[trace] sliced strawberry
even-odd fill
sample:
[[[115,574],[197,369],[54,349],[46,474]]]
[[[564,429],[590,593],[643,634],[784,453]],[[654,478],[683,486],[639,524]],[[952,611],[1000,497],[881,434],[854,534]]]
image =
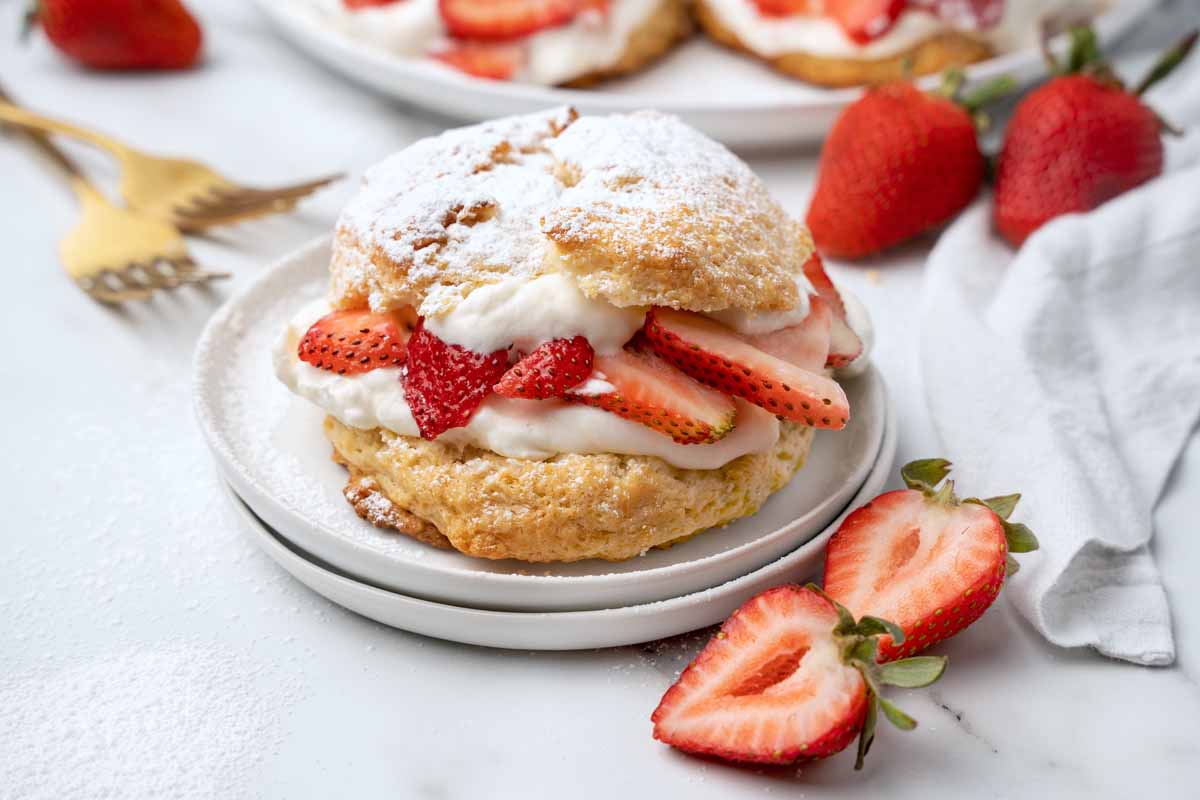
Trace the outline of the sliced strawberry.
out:
[[[510,80],[525,63],[525,52],[520,46],[479,42],[456,42],[446,49],[432,53],[431,57],[466,74],[489,80]]]
[[[902,728],[911,729],[916,723],[877,694],[881,684],[891,683],[913,688],[934,682],[945,668],[945,659],[924,658],[880,669],[875,663],[873,637],[890,625],[879,620],[856,621],[816,589],[784,584],[761,593],[738,608],[664,696],[652,716],[655,738],[687,752],[744,762],[780,764],[825,757],[841,751],[862,730],[858,767],[873,737],[876,707]]]
[[[594,351],[587,339],[581,335],[570,339],[557,339],[544,343],[522,358],[505,373],[494,389],[496,393],[506,397],[530,399],[543,399],[563,396],[567,390],[583,382],[591,374],[593,367]]]
[[[824,16],[836,22],[850,39],[859,44],[865,44],[881,36],[891,29],[907,4],[906,0],[752,0],[763,16],[784,17],[799,15]]]
[[[830,351],[826,366],[836,368],[845,366],[861,355],[863,350],[862,342],[848,323],[844,303],[839,293],[825,270],[820,256],[815,251],[803,266],[804,274],[819,296],[828,303],[832,311]]]
[[[774,17],[784,17],[798,15],[821,15],[822,8],[820,0],[753,0],[754,4],[762,15]]]
[[[907,5],[906,0],[825,0],[825,14],[838,23],[848,38],[859,44],[867,44],[889,32]]]
[[[825,368],[830,348],[830,335],[833,316],[828,304],[818,294],[810,297],[810,310],[803,323],[766,334],[745,336],[747,342],[760,350],[808,371],[819,373]]]
[[[898,624],[905,635],[903,644],[896,644],[887,636],[879,641],[882,661],[913,654],[964,629],[981,616],[995,598],[1006,575],[1017,567],[1008,552],[1026,552],[1037,548],[1036,539],[1026,526],[1006,521],[1020,495],[960,502],[954,494],[952,480],[937,488],[949,471],[949,462],[933,459],[909,463],[901,472],[909,489],[887,492],[849,515],[827,545],[824,578],[825,591],[856,614],[881,616]]]
[[[842,388],[830,378],[798,367],[753,346],[717,322],[693,313],[655,307],[647,316],[644,331],[650,347],[667,361],[697,380],[730,395],[741,397],[779,416],[820,428],[842,429],[849,420],[848,402]]]
[[[414,317],[410,312],[379,313],[355,310],[340,310],[326,315],[313,324],[301,339],[298,348],[298,357],[303,361],[319,368],[345,375],[359,374],[383,367],[399,367],[406,362],[406,344],[410,336]]]
[[[564,25],[585,10],[605,10],[608,0],[438,0],[439,11],[451,36],[467,39],[495,41],[519,38],[545,29]]]
[[[444,342],[425,328],[422,320],[417,325],[408,344],[408,363],[404,378],[405,397],[423,438],[432,440],[449,429],[464,426],[507,368],[508,350],[499,350],[489,354],[477,353],[457,345]]]
[[[733,428],[737,410],[731,399],[696,382],[652,354],[626,350],[614,355],[595,356],[593,377],[611,386],[612,390],[590,391],[588,384],[566,393],[567,399],[597,407],[651,427],[683,444],[707,443],[719,440]]]

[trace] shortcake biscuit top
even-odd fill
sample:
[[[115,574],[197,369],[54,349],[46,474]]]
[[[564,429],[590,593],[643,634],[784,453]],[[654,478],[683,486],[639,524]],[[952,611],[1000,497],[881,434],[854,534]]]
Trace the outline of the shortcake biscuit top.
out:
[[[738,157],[673,117],[653,112],[581,118],[568,108],[458,129],[420,141],[368,171],[364,183],[339,220],[331,270],[333,301],[343,307],[368,305],[377,311],[413,304],[424,316],[446,313],[475,288],[507,278],[562,271],[574,275],[584,294],[621,306],[664,305],[703,312],[732,308],[755,312],[788,309],[797,303],[796,278],[813,248],[806,230],[775,203],[760,181]]]

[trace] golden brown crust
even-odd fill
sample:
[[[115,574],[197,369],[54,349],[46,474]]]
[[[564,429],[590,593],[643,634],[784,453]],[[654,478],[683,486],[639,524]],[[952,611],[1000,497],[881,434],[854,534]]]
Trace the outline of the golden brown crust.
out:
[[[689,0],[663,0],[659,8],[631,33],[625,50],[615,63],[605,69],[594,71],[561,85],[572,88],[586,88],[603,81],[635,72],[664,55],[678,42],[688,37],[694,28],[689,9]]]
[[[774,56],[760,55],[745,43],[719,19],[703,0],[698,0],[693,11],[702,29],[713,39],[731,48],[756,57],[783,74],[811,83],[832,88],[873,85],[940,72],[950,67],[967,65],[991,57],[994,51],[989,44],[968,34],[951,31],[935,35],[900,53],[879,59],[844,59],[797,52]]]
[[[569,108],[454,130],[417,143],[369,171],[362,188],[339,219],[331,267],[333,304],[342,308],[366,305],[380,311],[414,304],[424,316],[448,312],[475,288],[509,277],[529,278],[554,270],[574,273],[584,294],[622,306],[665,305],[699,311],[735,308],[753,312],[790,309],[797,302],[796,278],[813,248],[806,230],[783,211],[748,167],[728,150],[670,116],[649,112],[578,119]]]
[[[784,422],[778,443],[767,452],[743,456],[716,470],[683,470],[650,456],[564,454],[542,462],[512,459],[473,448],[461,450],[440,443],[396,435],[383,429],[355,430],[328,416],[324,427],[339,462],[350,466],[352,483],[361,486],[365,481],[393,507],[434,527],[449,545],[471,556],[494,559],[513,558],[531,562],[572,561],[590,558],[623,560],[754,513],[772,493],[782,487],[804,463],[811,444],[813,429]],[[407,525],[397,529],[428,542],[428,532],[416,534]]]

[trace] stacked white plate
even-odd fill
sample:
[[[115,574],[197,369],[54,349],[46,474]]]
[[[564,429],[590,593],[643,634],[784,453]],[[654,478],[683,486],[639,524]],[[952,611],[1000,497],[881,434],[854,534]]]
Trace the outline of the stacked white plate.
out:
[[[844,432],[818,432],[806,467],[754,515],[671,548],[619,563],[597,561],[551,564],[483,560],[432,547],[362,521],[342,497],[345,471],[330,460],[330,446],[321,432],[322,411],[291,395],[273,376],[271,349],[296,307],[326,291],[329,239],[323,239],[275,264],[213,316],[198,345],[195,360],[195,392],[199,422],[247,530],[268,555],[299,580],[336,603],[389,625],[445,639],[496,647],[570,649],[630,644],[680,633],[719,622],[748,597],[770,585],[809,578],[820,570],[824,544],[844,515],[877,494],[887,479],[895,452],[896,434],[883,382],[875,369],[844,383],[854,414]]]

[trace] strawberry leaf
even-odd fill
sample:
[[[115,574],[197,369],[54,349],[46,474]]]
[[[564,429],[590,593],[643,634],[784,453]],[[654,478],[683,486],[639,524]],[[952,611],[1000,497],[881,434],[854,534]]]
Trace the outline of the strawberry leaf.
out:
[[[861,770],[866,756],[873,742],[877,723],[877,697],[871,692],[867,702],[867,711],[863,726],[860,733],[854,770]]]
[[[1005,574],[1006,578],[1014,575],[1019,571],[1020,567],[1019,563],[1010,555],[1006,555],[1006,567]]]
[[[889,701],[882,697],[878,697],[878,703],[884,714],[893,725],[901,730],[908,731],[914,729],[917,725],[917,721],[908,715]]]
[[[941,677],[947,665],[948,658],[940,656],[918,656],[890,662],[879,666],[879,678],[882,683],[903,688],[919,688],[930,685]]]
[[[1007,520],[1015,508],[1021,497],[1020,493],[1015,493],[1009,495],[987,498],[979,502],[992,510],[998,516],[1003,520]],[[969,500],[965,502],[971,502],[974,500]]]
[[[899,645],[904,641],[905,636],[902,628],[893,622],[872,616],[863,616],[857,625],[857,632],[864,636],[872,636],[885,633],[891,636],[894,644]]]
[[[1004,520],[1003,524],[1009,553],[1022,553],[1031,552],[1039,549],[1039,543],[1037,538],[1027,526],[1021,523],[1011,523]]]
[[[935,458],[933,459],[923,459],[910,462],[901,468],[901,476],[908,488],[932,494],[936,487],[950,472],[951,462],[945,459]]]

